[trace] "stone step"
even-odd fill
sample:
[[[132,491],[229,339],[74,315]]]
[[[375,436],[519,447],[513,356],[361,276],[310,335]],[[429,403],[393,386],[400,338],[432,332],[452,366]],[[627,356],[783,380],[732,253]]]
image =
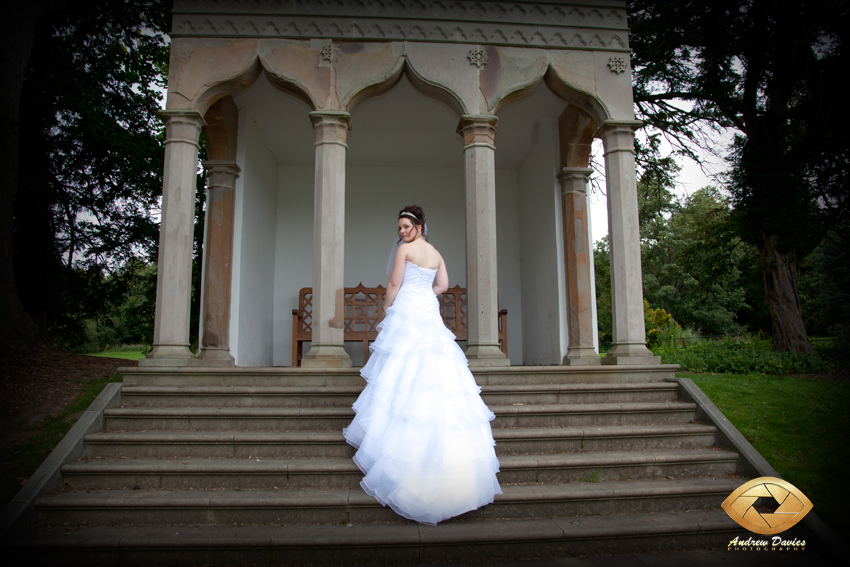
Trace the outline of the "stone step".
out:
[[[362,385],[355,386],[319,386],[315,387],[293,386],[272,387],[268,386],[245,387],[175,386],[123,386],[122,391],[122,407],[350,407],[362,391]]]
[[[43,528],[31,530],[3,543],[3,553],[14,565],[91,565],[94,557],[104,564],[200,564],[219,565],[296,564],[431,563],[449,561],[485,561],[645,552],[665,550],[709,549],[724,546],[743,530],[721,510],[696,510],[633,515],[570,517],[528,520],[497,520],[482,522],[451,522],[432,527],[412,523],[379,525],[195,526],[113,526]]]
[[[359,375],[360,368],[338,369],[319,369],[283,367],[207,368],[128,367],[119,369],[123,376],[125,384],[133,384],[141,386],[219,386],[223,387],[266,386],[363,386],[363,380]],[[550,366],[522,366],[483,368],[473,368],[472,372],[478,385],[516,384],[520,385],[539,384],[579,384],[660,382],[667,378],[674,378],[678,365],[611,365],[590,367]]]
[[[64,465],[61,470],[66,484],[75,489],[224,489],[257,490],[328,488],[356,488],[363,475],[351,459],[141,459],[123,459],[87,459]],[[506,485],[513,484],[588,482],[712,476],[722,476],[736,472],[737,453],[715,449],[665,451],[625,451],[540,455],[508,455],[500,457],[499,482]]]
[[[511,405],[515,403],[523,403],[527,405],[548,405],[598,403],[620,403],[665,402],[678,400],[678,384],[674,382],[647,382],[649,383],[581,384],[554,384],[488,385],[482,386],[481,396],[488,405]]]
[[[246,458],[251,456],[266,458],[351,458],[356,450],[346,443],[341,431],[267,431],[245,432],[219,431],[202,432],[188,431],[131,431],[119,432],[107,431],[86,435],[86,457],[129,458]],[[583,451],[648,450],[693,449],[713,446],[716,427],[709,425],[687,424],[632,426],[595,426],[568,428],[509,428],[493,430],[497,455],[537,453],[571,453]]]
[[[362,384],[357,386],[289,386],[269,387],[153,386],[125,386],[122,390],[122,406],[127,407],[338,407],[351,406],[362,391]],[[677,397],[677,384],[670,382],[654,382],[629,384],[592,384],[484,385],[481,396],[488,405],[509,405],[514,403],[543,404],[638,402],[654,402],[675,401]]]
[[[496,414],[496,418],[492,423],[492,428],[561,427],[668,424],[682,424],[694,420],[697,407],[696,403],[678,402],[621,403],[602,403],[492,406],[489,408]]]
[[[693,423],[679,424],[604,426],[521,428],[497,428],[493,429],[497,455],[571,453],[583,452],[667,450],[708,448],[714,445],[716,430],[715,426]]]
[[[203,408],[166,408],[112,408],[104,411],[105,427],[112,430],[211,431],[215,430],[244,431],[272,430],[277,431],[307,431],[340,430],[349,424],[354,415],[352,408]],[[677,402],[652,402],[648,403],[612,403],[490,406],[498,418],[492,423],[493,428],[637,425],[687,423],[694,419],[697,405],[693,403]]]
[[[41,498],[37,503],[37,517],[40,524],[127,525],[200,524],[245,524],[252,525],[411,523],[358,488],[354,489],[253,491],[168,490],[116,490],[64,491]],[[447,522],[501,519],[526,519],[559,516],[588,516],[662,512],[715,507],[740,485],[740,479],[720,477],[676,480],[555,484],[547,485],[506,485],[492,504],[453,519]]]
[[[234,408],[184,407],[166,408],[112,408],[104,411],[105,427],[114,430],[205,431],[314,431],[340,430],[351,422],[355,412],[350,408]]]

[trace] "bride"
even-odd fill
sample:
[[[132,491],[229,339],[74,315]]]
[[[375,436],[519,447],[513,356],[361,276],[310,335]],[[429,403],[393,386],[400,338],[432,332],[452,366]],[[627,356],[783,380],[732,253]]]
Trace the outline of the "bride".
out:
[[[480,390],[468,368],[465,356],[441,318],[437,296],[448,289],[448,277],[445,263],[437,250],[425,240],[425,214],[419,206],[409,206],[400,211],[398,223],[399,245],[393,261],[385,298],[386,316],[378,326],[379,334],[370,348],[371,356],[360,373],[368,383],[353,406],[357,416],[343,432],[348,443],[358,448],[353,460],[366,475],[360,483],[365,492],[406,518],[431,525],[493,502],[494,495],[502,493],[495,475],[499,470],[490,423],[494,416],[479,396]]]

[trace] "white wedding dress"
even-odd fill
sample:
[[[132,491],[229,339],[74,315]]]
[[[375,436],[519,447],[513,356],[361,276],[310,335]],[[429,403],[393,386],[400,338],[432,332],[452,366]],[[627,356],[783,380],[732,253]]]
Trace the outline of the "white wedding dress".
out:
[[[359,449],[353,459],[365,475],[360,484],[367,493],[408,519],[431,525],[493,502],[494,495],[502,493],[495,475],[499,470],[490,423],[494,416],[479,395],[480,390],[468,368],[465,356],[440,316],[438,301],[431,288],[437,270],[422,268],[407,261],[400,291],[378,328],[379,335],[370,348],[372,354],[360,373],[368,383],[353,406],[357,416],[343,432],[348,443]]]

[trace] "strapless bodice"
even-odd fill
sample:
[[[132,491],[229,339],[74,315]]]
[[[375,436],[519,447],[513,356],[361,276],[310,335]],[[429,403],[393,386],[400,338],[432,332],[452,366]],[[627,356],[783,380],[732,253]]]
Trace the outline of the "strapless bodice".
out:
[[[433,291],[432,286],[437,269],[427,269],[419,266],[409,261],[406,261],[403,281],[399,293],[429,294],[433,297]]]

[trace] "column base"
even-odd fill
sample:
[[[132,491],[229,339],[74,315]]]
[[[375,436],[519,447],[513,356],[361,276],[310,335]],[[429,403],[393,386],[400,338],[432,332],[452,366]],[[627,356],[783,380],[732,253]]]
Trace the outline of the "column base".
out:
[[[144,367],[176,367],[193,366],[197,364],[197,357],[189,350],[188,345],[159,344],[161,345],[154,345],[151,351],[143,358],[138,361],[138,365]]]
[[[580,347],[576,348],[570,348],[563,359],[562,364],[566,366],[593,366],[602,364],[602,359],[596,351],[591,347]]]
[[[200,356],[198,357],[197,364],[200,366],[227,367],[231,367],[235,366],[235,359],[230,353],[229,348],[209,347],[206,348],[202,347]]]
[[[467,349],[465,353],[470,367],[495,367],[510,366],[510,359],[502,352],[497,344],[479,344],[473,345],[467,344]]]
[[[601,359],[603,365],[661,365],[661,356],[654,356],[652,352],[642,343],[634,344],[615,344],[605,357]]]
[[[311,345],[310,349],[303,357],[301,361],[301,367],[306,368],[348,368],[352,367],[351,358],[342,346],[338,345]]]

